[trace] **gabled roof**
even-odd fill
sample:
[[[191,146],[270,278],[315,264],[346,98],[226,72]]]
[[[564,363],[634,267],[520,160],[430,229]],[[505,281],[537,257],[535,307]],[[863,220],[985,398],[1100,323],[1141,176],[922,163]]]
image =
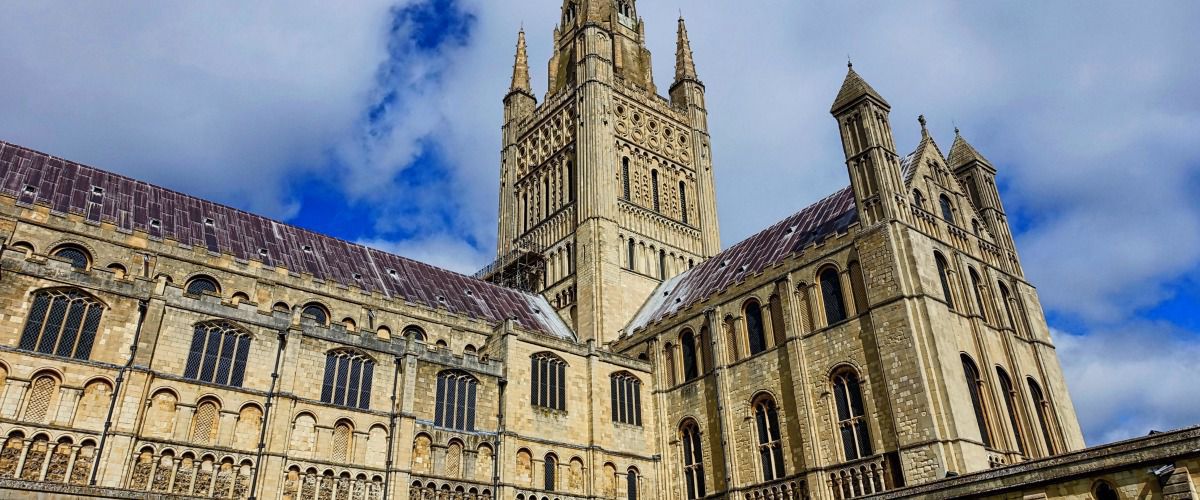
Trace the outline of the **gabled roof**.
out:
[[[317,278],[382,294],[389,297],[498,324],[513,318],[522,328],[574,340],[574,335],[544,298],[503,287],[402,257],[314,232],[136,180],[0,141],[0,194],[16,198],[17,203],[43,205],[58,213],[74,213],[94,223],[110,222],[123,232],[141,231],[156,239],[165,239],[246,260],[260,261],[266,266],[282,266],[291,272],[308,273]]]
[[[901,160],[901,172],[906,186],[911,186],[911,184],[923,164],[922,160],[931,156],[940,160],[943,158],[939,148],[934,140],[922,124],[922,134],[920,142],[914,151]]]
[[[831,113],[836,112],[847,105],[852,103],[859,98],[863,96],[870,96],[886,106],[890,106],[885,99],[856,73],[851,66],[848,71],[844,81],[831,107]]]
[[[628,334],[706,299],[802,250],[808,245],[818,243],[835,234],[844,232],[859,219],[851,187],[846,187],[723,251],[693,268],[661,284],[625,329]]]
[[[948,156],[946,160],[949,167],[953,170],[972,161],[978,161],[989,166],[992,164],[984,157],[958,133],[956,129],[956,135]]]

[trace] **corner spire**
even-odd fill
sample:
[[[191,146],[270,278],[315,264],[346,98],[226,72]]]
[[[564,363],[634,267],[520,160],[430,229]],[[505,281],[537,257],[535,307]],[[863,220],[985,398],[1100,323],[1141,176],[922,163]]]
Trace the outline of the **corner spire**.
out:
[[[848,61],[847,65],[848,69],[847,74],[840,90],[831,108],[831,113],[836,113],[846,106],[851,104],[863,97],[869,97],[877,101],[886,108],[891,108],[885,99],[859,76],[857,72],[853,69],[853,65]]]
[[[510,92],[516,92],[521,91],[532,94],[530,81],[528,60],[526,46],[525,33],[522,26],[521,30],[519,31],[512,77]]]
[[[686,80],[698,80],[694,63],[692,50],[690,44],[684,19],[681,14],[678,20],[676,64],[676,71],[675,82]]]
[[[970,163],[976,161],[985,165],[991,166],[990,162],[961,136],[957,127],[955,129],[955,139],[946,160],[948,165],[953,170]]]

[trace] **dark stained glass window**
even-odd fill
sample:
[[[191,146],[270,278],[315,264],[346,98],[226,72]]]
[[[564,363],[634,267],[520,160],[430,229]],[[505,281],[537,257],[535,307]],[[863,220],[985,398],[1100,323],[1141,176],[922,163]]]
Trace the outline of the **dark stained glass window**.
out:
[[[98,300],[78,290],[66,289],[51,289],[34,292],[29,314],[17,347],[23,350],[40,352],[46,354],[77,359],[88,359],[96,337],[101,317],[105,308]]]

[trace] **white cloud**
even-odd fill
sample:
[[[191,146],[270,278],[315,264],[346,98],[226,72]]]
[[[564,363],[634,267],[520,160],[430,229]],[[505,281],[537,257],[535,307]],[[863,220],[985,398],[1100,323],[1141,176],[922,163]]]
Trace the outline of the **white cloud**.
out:
[[[1059,331],[1053,332],[1058,346],[1058,352],[1079,419],[1090,445],[1145,435],[1151,430],[1164,431],[1197,424],[1200,408],[1195,381],[1200,379],[1200,336],[1193,332],[1183,332],[1168,324],[1139,322],[1113,330],[1097,330],[1085,335],[1074,335]]]
[[[288,193],[288,183],[323,164],[328,146],[347,132],[364,107],[378,66],[385,58],[389,2],[373,1],[338,3],[299,1],[270,3],[205,2],[177,4],[127,2],[60,4],[41,2],[6,2],[3,9],[8,22],[0,34],[0,110],[0,137],[61,156],[282,217],[295,213],[297,206]]]
[[[1200,140],[1200,100],[1188,98],[1200,83],[1189,49],[1200,45],[1191,21],[1200,17],[1200,3],[1157,3],[1153,9],[1117,2],[1059,2],[1041,5],[934,2],[891,4],[812,4],[781,1],[664,0],[638,3],[663,93],[672,79],[677,10],[686,15],[700,75],[707,86],[723,241],[735,242],[848,183],[829,105],[843,78],[845,57],[893,106],[892,118],[902,155],[917,143],[916,114],[925,113],[945,152],[954,123],[999,168],[1008,212],[1028,227],[1017,236],[1027,272],[1049,310],[1082,319],[1089,336],[1059,336],[1081,419],[1093,441],[1140,432],[1139,428],[1200,419],[1196,407],[1153,399],[1179,395],[1177,387],[1153,384],[1143,396],[1130,386],[1116,400],[1150,404],[1165,420],[1141,411],[1122,421],[1097,380],[1124,370],[1141,378],[1148,366],[1126,356],[1109,360],[1124,348],[1164,363],[1178,361],[1176,354],[1144,347],[1169,342],[1169,351],[1194,352],[1186,334],[1136,320],[1138,312],[1169,297],[1176,278],[1200,274]],[[508,86],[517,26],[526,25],[535,92],[542,95],[560,1],[510,2],[459,0],[476,17],[466,44],[447,44],[435,52],[407,51],[378,88],[380,65],[388,58],[389,5],[384,2],[172,5],[5,3],[6,18],[21,19],[0,29],[0,137],[283,218],[297,211],[288,183],[315,174],[378,207],[377,233],[415,235],[400,242],[371,237],[367,243],[468,273],[490,258],[494,244],[502,98]],[[448,177],[417,185],[390,181],[431,149],[445,161]],[[370,127],[361,123],[365,107],[392,90],[397,98],[385,120]],[[339,159],[336,171],[322,170],[330,156]]]

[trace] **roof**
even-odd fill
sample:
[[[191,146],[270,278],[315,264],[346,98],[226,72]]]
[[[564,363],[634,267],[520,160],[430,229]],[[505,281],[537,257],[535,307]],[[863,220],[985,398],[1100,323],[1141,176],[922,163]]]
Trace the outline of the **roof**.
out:
[[[852,103],[862,96],[870,96],[886,106],[889,106],[886,100],[864,80],[850,67],[843,83],[831,107],[831,112],[836,112],[847,105]]]
[[[156,239],[165,239],[250,261],[260,261],[266,266],[281,266],[293,272],[307,273],[316,278],[379,293],[391,299],[405,301],[498,324],[512,318],[521,328],[569,339],[576,338],[544,298],[500,286],[372,248],[359,245],[133,179],[0,141],[0,194],[16,198],[18,203],[43,205],[58,213],[74,213],[89,221],[113,223],[122,232],[141,231]]]
[[[989,161],[980,154],[977,150],[958,134],[956,129],[956,135],[947,158],[947,164],[953,169],[966,164],[972,161],[978,161],[987,165],[992,165]]]
[[[693,268],[661,284],[625,329],[628,334],[706,299],[802,250],[808,245],[818,243],[835,234],[843,232],[859,220],[851,187],[846,187],[721,252]]]

